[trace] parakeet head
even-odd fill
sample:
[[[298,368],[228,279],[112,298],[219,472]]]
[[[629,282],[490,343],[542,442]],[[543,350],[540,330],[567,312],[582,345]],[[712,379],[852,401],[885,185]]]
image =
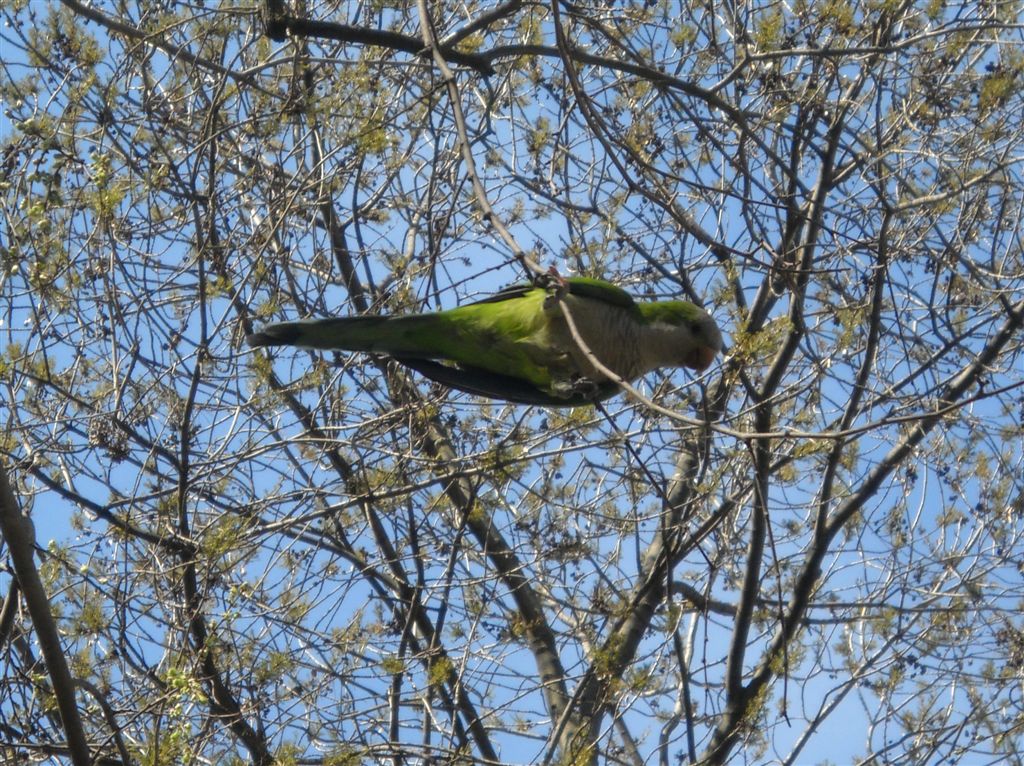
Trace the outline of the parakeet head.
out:
[[[666,301],[638,305],[650,328],[661,330],[658,334],[659,355],[670,356],[672,363],[699,371],[707,370],[723,345],[722,335],[715,321],[707,312],[693,304],[682,301]],[[670,360],[662,358],[664,364]]]
[[[684,366],[698,371],[702,371],[708,368],[723,345],[722,335],[714,319],[705,311],[698,309],[699,315],[688,323],[688,327],[698,345],[685,355]]]

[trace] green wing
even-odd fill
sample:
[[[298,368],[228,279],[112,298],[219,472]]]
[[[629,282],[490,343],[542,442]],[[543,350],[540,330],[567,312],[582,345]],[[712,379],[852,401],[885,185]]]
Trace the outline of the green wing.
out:
[[[569,293],[575,296],[589,298],[623,308],[629,309],[635,306],[634,300],[630,294],[618,286],[603,280],[584,277],[574,277],[566,280],[569,288]]]
[[[635,303],[631,295],[620,287],[604,280],[587,277],[571,277],[564,280],[569,294],[596,300],[624,308],[634,307]],[[531,292],[536,290],[547,293],[546,288],[532,283],[520,283],[502,289],[491,295],[466,305],[475,305],[493,303],[524,297]]]

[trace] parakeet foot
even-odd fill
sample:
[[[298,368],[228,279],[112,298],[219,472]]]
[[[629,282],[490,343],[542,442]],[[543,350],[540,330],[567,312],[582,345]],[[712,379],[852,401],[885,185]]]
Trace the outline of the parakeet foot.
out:
[[[542,274],[535,274],[533,278],[533,284],[537,287],[550,290],[555,289],[563,290],[568,287],[568,283],[566,279],[562,277],[555,266],[550,266],[548,271]]]
[[[547,294],[542,307],[546,310],[551,310],[560,299],[568,292],[569,286],[565,278],[562,277],[554,266],[551,266],[546,274],[536,276],[534,281],[535,285],[544,289]]]
[[[580,376],[575,376],[570,379],[558,380],[553,381],[550,388],[552,394],[561,398],[590,400],[597,399],[602,392],[602,388],[592,379]]]

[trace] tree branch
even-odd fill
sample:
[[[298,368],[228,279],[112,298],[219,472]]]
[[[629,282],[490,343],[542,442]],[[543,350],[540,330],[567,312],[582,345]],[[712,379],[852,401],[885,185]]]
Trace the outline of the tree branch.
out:
[[[326,21],[311,20],[286,14],[281,2],[267,2],[263,7],[266,34],[274,40],[283,41],[289,36],[331,39],[339,42],[381,47],[399,51],[425,58],[435,52],[439,53],[447,60],[472,69],[485,76],[494,75],[496,70],[482,54],[462,52],[450,44],[425,47],[420,39],[394,31],[356,26]],[[489,18],[485,18],[485,23],[489,23]]]
[[[56,624],[50,609],[49,601],[34,561],[36,545],[34,526],[29,516],[21,512],[7,476],[4,466],[0,463],[0,531],[7,545],[19,586],[28,609],[51,681],[54,695],[68,741],[68,752],[74,766],[91,766],[92,756],[77,705],[75,688],[61,644]]]

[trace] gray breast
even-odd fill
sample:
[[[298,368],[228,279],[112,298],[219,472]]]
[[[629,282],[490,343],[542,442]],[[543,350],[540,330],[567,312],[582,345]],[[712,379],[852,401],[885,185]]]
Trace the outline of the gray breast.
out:
[[[644,348],[639,325],[628,311],[605,303],[566,295],[563,299],[584,342],[601,363],[627,381],[635,379],[646,371],[645,359],[649,350]],[[559,322],[559,342],[568,350],[575,361],[579,374],[596,381],[602,381],[607,379],[590,364],[585,355],[573,341],[567,327]]]

